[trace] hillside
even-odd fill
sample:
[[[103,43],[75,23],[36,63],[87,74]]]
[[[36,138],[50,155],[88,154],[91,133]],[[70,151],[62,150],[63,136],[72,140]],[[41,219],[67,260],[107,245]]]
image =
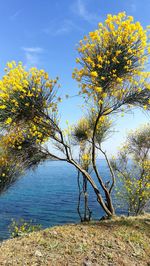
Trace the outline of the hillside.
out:
[[[20,238],[12,239],[2,242],[0,246],[0,266],[6,265],[5,266],[11,265],[16,266],[18,265],[23,266],[27,265],[36,266],[40,265],[45,266],[50,265],[55,266],[60,265],[64,266],[67,265],[72,266],[77,265],[92,266],[105,265],[109,266],[122,265],[135,266],[150,265],[150,214],[140,217],[120,218],[117,217],[110,221],[92,222],[89,224],[71,224],[62,226],[58,226],[37,232],[32,233],[24,237]]]

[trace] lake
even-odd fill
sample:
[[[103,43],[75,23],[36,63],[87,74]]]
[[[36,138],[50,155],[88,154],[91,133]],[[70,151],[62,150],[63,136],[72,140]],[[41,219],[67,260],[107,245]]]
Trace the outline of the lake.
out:
[[[8,238],[9,236],[8,226],[10,225],[12,218],[16,220],[22,218],[28,221],[32,219],[37,224],[41,224],[43,228],[55,225],[59,225],[61,224],[79,222],[79,219],[76,208],[77,208],[78,191],[77,182],[77,172],[75,168],[67,163],[55,161],[49,161],[40,165],[33,171],[28,172],[26,175],[19,180],[0,197],[0,240]],[[89,204],[93,212],[91,217],[94,219],[98,219],[104,214],[101,208],[97,202],[96,197],[91,187],[89,187],[90,200]],[[103,176],[105,181],[108,181],[109,171],[104,160],[99,160],[99,167],[101,171],[101,175]]]

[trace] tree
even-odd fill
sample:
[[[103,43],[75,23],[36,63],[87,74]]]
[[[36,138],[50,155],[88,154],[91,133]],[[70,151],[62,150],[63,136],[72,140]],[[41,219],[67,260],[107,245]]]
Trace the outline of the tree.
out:
[[[148,124],[143,127],[129,134],[126,141],[118,155],[117,159],[112,160],[112,165],[116,175],[120,181],[118,187],[118,192],[119,200],[128,211],[128,215],[132,214],[136,215],[141,214],[146,207],[149,201],[150,197],[150,124]]]
[[[79,83],[81,90],[79,94],[85,98],[85,104],[94,106],[94,117],[91,140],[91,164],[98,181],[98,187],[90,174],[82,166],[78,161],[74,159],[70,139],[65,136],[64,132],[60,127],[57,117],[59,97],[57,98],[55,87],[58,79],[52,80],[45,71],[34,68],[26,71],[20,63],[17,66],[13,63],[9,63],[6,72],[0,83],[0,125],[10,134],[19,124],[23,125],[24,129],[22,129],[23,134],[33,137],[40,150],[48,157],[62,161],[66,161],[75,167],[88,181],[96,194],[97,200],[100,205],[109,217],[115,214],[111,197],[111,192],[114,181],[110,186],[104,183],[103,179],[98,170],[96,159],[96,153],[101,152],[100,147],[97,147],[96,136],[99,122],[104,123],[106,118],[120,111],[124,108],[130,108],[135,106],[149,110],[150,106],[149,95],[150,97],[149,72],[146,72],[144,67],[148,59],[149,49],[148,30],[144,30],[139,22],[134,22],[132,17],[127,17],[125,13],[121,13],[116,16],[109,15],[103,24],[99,23],[99,27],[96,31],[92,32],[80,42],[79,50],[80,58],[76,60],[82,66],[74,71],[73,76]],[[49,138],[62,155],[52,152],[51,149],[43,145]],[[23,139],[21,138],[18,142],[20,149],[23,149]],[[112,177],[113,177],[113,171],[109,163]],[[101,195],[104,191],[104,197]],[[92,112],[90,107],[89,112]]]
[[[129,108],[135,106],[142,107],[149,110],[150,106],[149,96],[150,96],[148,77],[149,79],[149,73],[144,71],[145,64],[148,59],[149,47],[149,42],[147,37],[147,33],[143,29],[139,22],[135,23],[134,24],[133,17],[127,17],[125,13],[121,13],[115,16],[108,15],[108,16],[104,24],[99,23],[99,28],[94,32],[90,32],[89,35],[82,40],[78,49],[80,56],[77,60],[81,67],[75,69],[73,76],[79,83],[81,89],[80,94],[84,96],[85,101],[89,103],[89,99],[96,108],[95,121],[92,138],[92,161],[93,169],[104,192],[105,192],[106,202],[107,202],[106,207],[111,213],[114,213],[109,190],[105,185],[98,171],[96,163],[96,131],[99,120],[117,112],[126,107]]]
[[[92,165],[91,151],[92,147],[92,136],[93,128],[95,121],[95,112],[94,107],[89,114],[85,117],[81,118],[72,130],[73,144],[78,145],[79,147],[79,162],[83,169],[90,174],[91,174],[93,170]],[[84,175],[81,176],[80,171],[78,171],[78,185],[79,191],[78,206],[77,210],[80,217],[81,221],[89,221],[91,218],[92,212],[89,207],[88,204],[88,181]],[[109,134],[112,133],[111,129],[112,123],[108,118],[104,118],[106,119],[102,123],[100,119],[96,130],[96,148],[104,154],[109,168],[111,167],[108,159],[106,153],[102,150],[101,146],[104,141],[108,138]],[[112,180],[111,191],[114,185],[114,174],[112,168],[111,170],[113,175],[112,176]],[[82,203],[81,205],[82,195],[83,197],[83,211],[80,210]],[[82,178],[82,181],[79,180]]]
[[[81,118],[72,130],[73,145],[75,145],[79,146],[79,156],[78,160],[80,164],[85,171],[89,173],[91,172],[90,165],[91,167],[91,158],[90,154],[91,152],[91,148],[88,144],[87,142],[89,130],[89,124],[87,119],[85,118]],[[77,177],[78,189],[79,189],[78,204],[77,209],[81,222],[86,221],[90,221],[92,213],[92,212],[89,207],[88,202],[88,181],[84,175],[82,173],[82,176],[79,170],[78,171]],[[82,208],[84,210],[81,210],[81,206]],[[83,200],[83,205],[82,203]]]

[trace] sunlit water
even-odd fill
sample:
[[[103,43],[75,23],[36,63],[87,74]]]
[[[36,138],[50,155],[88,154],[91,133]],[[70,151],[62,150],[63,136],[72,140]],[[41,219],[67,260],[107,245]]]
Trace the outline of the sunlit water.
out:
[[[0,239],[4,239],[9,237],[8,227],[10,224],[12,218],[16,220],[22,218],[26,220],[34,220],[36,224],[41,224],[43,228],[48,227],[54,225],[77,222],[80,221],[76,210],[77,206],[78,193],[77,180],[77,173],[76,169],[72,166],[68,164],[63,162],[49,161],[42,164],[33,172],[32,170],[28,173],[10,188],[5,194],[1,195],[0,200]],[[103,215],[103,211],[98,204],[93,190],[89,186],[90,199],[89,204],[92,210],[92,219],[99,219]],[[99,162],[101,174],[106,182],[109,178],[109,171],[106,166],[105,161],[101,160]]]

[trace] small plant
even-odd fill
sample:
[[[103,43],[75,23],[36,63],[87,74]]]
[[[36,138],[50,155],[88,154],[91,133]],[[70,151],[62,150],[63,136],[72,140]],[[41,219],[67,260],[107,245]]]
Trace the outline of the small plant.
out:
[[[41,225],[40,224],[36,224],[38,225],[33,224],[33,220],[31,220],[28,222],[23,219],[19,219],[17,222],[16,220],[12,219],[12,222],[9,227],[9,231],[11,235],[12,238],[23,236],[28,234],[29,233],[36,231],[39,231],[41,229]]]
[[[128,215],[138,215],[149,208],[150,190],[150,124],[148,124],[138,130],[129,134],[126,141],[118,155],[117,159],[112,160],[112,166],[115,172],[115,174],[119,181],[117,188],[117,195],[119,200],[119,204],[127,208]]]

